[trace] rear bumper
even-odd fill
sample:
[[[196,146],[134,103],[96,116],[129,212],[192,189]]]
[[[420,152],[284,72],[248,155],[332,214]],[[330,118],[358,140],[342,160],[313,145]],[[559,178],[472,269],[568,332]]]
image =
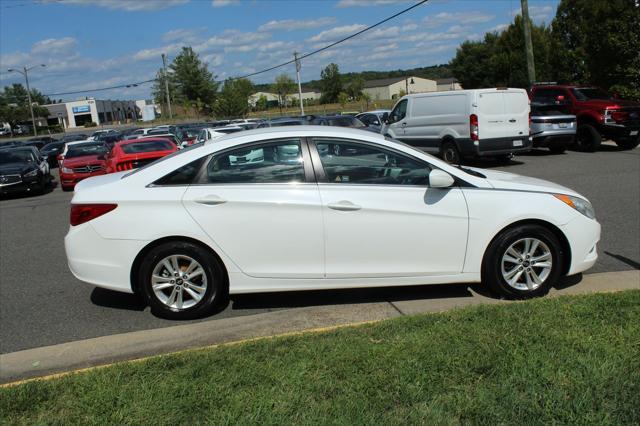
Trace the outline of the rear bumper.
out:
[[[137,240],[121,240],[105,239],[99,236],[90,223],[86,223],[78,226],[71,226],[65,238],[65,250],[69,268],[76,278],[96,286],[122,292],[133,293],[130,276],[132,264],[137,255],[148,242]]]
[[[459,150],[463,156],[484,156],[501,155],[522,152],[526,152],[530,150],[532,146],[532,142],[528,134],[518,137],[483,139],[476,141],[468,139],[457,140]]]
[[[565,146],[572,145],[575,141],[575,131],[570,132],[554,132],[552,133],[544,132],[537,134],[532,135],[533,143],[533,147]]]

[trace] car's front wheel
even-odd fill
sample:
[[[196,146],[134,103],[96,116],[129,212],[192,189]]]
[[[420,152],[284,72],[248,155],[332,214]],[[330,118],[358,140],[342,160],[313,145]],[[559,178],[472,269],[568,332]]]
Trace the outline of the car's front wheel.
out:
[[[213,255],[203,248],[190,242],[170,242],[158,246],[150,250],[143,259],[140,270],[140,278],[144,294],[154,314],[161,317],[172,319],[191,319],[201,317],[211,313],[217,305],[226,298],[226,290],[222,265]]]
[[[552,286],[556,284],[562,273],[562,247],[558,239],[553,232],[543,226],[530,224],[515,227],[504,231],[496,237],[487,250],[483,263],[482,280],[495,291],[508,298],[521,299],[539,296],[546,294]]]

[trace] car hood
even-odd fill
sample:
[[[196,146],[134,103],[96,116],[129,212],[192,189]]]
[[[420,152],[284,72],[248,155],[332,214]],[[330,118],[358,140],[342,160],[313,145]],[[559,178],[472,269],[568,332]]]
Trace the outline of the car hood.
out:
[[[21,174],[34,169],[36,165],[24,163],[8,163],[0,165],[0,174],[4,175],[13,174]]]
[[[487,182],[496,189],[503,190],[508,190],[553,193],[559,193],[578,197],[586,199],[584,196],[571,189],[555,183],[541,179],[505,172],[490,170],[475,168],[469,168],[486,176]]]
[[[98,159],[98,155],[88,155],[84,156],[69,158],[65,158],[63,161],[63,166],[72,168],[98,162],[102,163],[105,161]]]

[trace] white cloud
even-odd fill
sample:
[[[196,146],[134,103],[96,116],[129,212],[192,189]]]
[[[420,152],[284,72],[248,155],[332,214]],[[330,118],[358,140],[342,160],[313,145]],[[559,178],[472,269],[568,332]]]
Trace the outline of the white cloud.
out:
[[[387,5],[402,3],[408,3],[410,0],[340,0],[336,6],[340,8],[355,7],[376,6]]]
[[[444,25],[453,23],[460,24],[473,24],[489,22],[495,18],[495,15],[490,15],[480,11],[467,11],[463,12],[455,12],[451,13],[447,12],[442,12],[438,14],[426,16],[423,21],[426,26],[430,28],[436,28]]]
[[[224,7],[232,5],[236,5],[240,3],[240,1],[238,0],[212,0],[212,7]]]
[[[136,11],[148,11],[159,10],[181,5],[186,4],[190,0],[41,0],[42,3],[49,4],[60,4],[86,6],[94,6],[101,7],[113,10]]]
[[[553,7],[549,5],[540,6],[538,5],[529,5],[529,16],[532,21],[537,22],[548,22],[552,17],[555,11]],[[511,13],[511,16],[521,15],[521,8],[519,7]]]
[[[237,46],[255,43],[266,40],[266,39],[270,38],[270,34],[266,33],[262,33],[248,32],[244,33],[236,30],[226,30],[218,35],[213,36],[194,46],[194,50],[199,51],[206,51],[217,48],[223,48],[229,46]]]
[[[182,43],[175,43],[164,46],[155,48],[143,49],[133,54],[132,58],[137,61],[144,61],[154,59],[160,61],[162,53],[169,55],[178,52],[182,46]]]
[[[332,17],[322,17],[317,19],[307,20],[295,20],[291,19],[283,20],[272,20],[258,27],[258,31],[290,31],[315,28],[335,23],[336,19]]]
[[[31,51],[35,54],[38,53],[42,53],[53,52],[57,53],[66,52],[73,48],[77,45],[77,40],[72,37],[63,37],[65,38],[56,39],[52,38],[39,41],[34,44]]]
[[[261,52],[266,52],[276,50],[281,51],[285,50],[288,52],[294,48],[292,47],[296,44],[292,42],[276,41],[272,41],[274,42],[269,42],[261,44],[258,48]]]
[[[374,47],[373,51],[376,52],[384,52],[396,50],[398,48],[398,44],[397,43],[393,43],[391,44]]]
[[[191,43],[195,42],[198,38],[198,33],[203,32],[206,28],[200,28],[198,29],[179,29],[171,30],[165,33],[162,37],[163,41],[169,42],[176,41],[182,41]]]
[[[208,64],[209,67],[217,67],[223,64],[224,62],[224,56],[220,54],[213,53],[213,54],[204,55],[202,58],[203,61]]]
[[[354,24],[350,25],[335,27],[331,29],[323,31],[316,35],[307,40],[315,43],[328,41],[329,42],[337,41],[339,39],[366,28],[366,25],[360,24]]]
[[[499,24],[486,30],[484,31],[489,32],[497,32],[499,33],[503,31],[510,26],[508,25],[510,24]]]

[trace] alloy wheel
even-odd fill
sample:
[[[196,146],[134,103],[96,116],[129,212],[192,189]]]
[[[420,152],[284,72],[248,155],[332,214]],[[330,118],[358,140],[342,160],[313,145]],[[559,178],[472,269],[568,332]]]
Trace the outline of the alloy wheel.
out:
[[[509,246],[503,255],[501,261],[501,273],[506,283],[513,288],[522,291],[528,291],[535,290],[541,286],[549,276],[552,270],[553,264],[553,257],[550,249],[544,242],[536,238],[524,238],[518,240]]]
[[[191,308],[201,301],[204,296],[207,289],[207,277],[204,269],[201,264],[191,257],[184,255],[171,255],[160,260],[156,265],[153,270],[151,278],[151,287],[157,299],[166,306],[175,309],[181,310]]]

